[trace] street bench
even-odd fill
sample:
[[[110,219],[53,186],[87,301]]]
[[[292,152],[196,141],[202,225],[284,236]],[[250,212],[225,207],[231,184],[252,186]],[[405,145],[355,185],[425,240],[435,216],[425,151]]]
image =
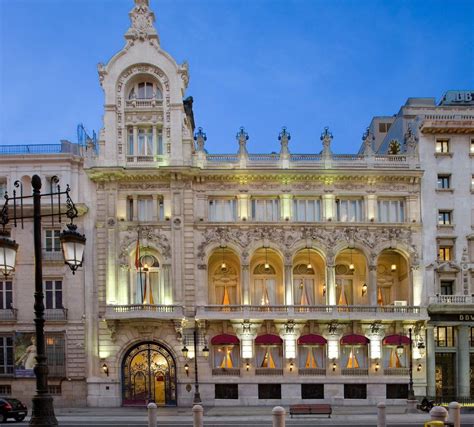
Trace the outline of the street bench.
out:
[[[292,419],[293,415],[328,415],[328,418],[330,418],[332,413],[332,409],[331,405],[327,404],[295,404],[290,406],[290,416]]]

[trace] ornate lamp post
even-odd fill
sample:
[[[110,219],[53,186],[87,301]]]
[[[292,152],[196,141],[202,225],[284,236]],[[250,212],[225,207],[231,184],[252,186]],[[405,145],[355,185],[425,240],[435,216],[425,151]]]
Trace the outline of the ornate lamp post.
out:
[[[415,397],[413,387],[413,364],[412,343],[412,330],[413,329],[409,328],[409,379],[408,396],[408,400],[415,400]]]
[[[13,186],[20,189],[20,196],[14,189],[12,198],[5,194],[5,203],[0,214],[0,222],[2,229],[0,240],[0,268],[5,276],[14,271],[15,267],[18,244],[9,238],[9,234],[5,228],[9,221],[9,201],[13,202],[13,226],[17,226],[19,221],[23,229],[24,219],[33,219],[33,231],[35,266],[35,289],[34,298],[35,326],[37,353],[34,371],[36,378],[36,394],[32,400],[32,413],[30,425],[37,426],[57,426],[58,422],[54,414],[53,399],[48,392],[48,368],[45,348],[44,319],[44,303],[42,265],[42,244],[41,221],[42,217],[50,217],[53,225],[55,218],[61,223],[61,215],[66,215],[71,221],[67,226],[67,230],[63,231],[60,236],[65,262],[71,269],[73,274],[82,264],[86,238],[77,232],[77,226],[73,224],[73,219],[78,216],[78,212],[69,194],[71,189],[67,186],[65,191],[61,191],[58,178],[55,176],[51,178],[51,192],[41,194],[41,178],[37,175],[33,175],[31,182],[33,190],[32,195],[24,195],[21,183],[17,180]],[[48,197],[50,201],[48,213],[41,213],[41,197]],[[33,215],[24,210],[23,201],[33,199]],[[62,196],[66,196],[66,209],[61,211],[61,202]],[[53,185],[57,186],[53,191]]]

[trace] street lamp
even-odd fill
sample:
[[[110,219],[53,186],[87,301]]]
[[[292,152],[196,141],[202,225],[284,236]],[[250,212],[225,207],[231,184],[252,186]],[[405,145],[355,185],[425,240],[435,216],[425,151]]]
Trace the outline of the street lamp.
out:
[[[6,276],[14,271],[15,267],[18,244],[9,238],[9,233],[4,229],[9,222],[9,201],[13,203],[13,224],[16,228],[19,221],[23,229],[24,219],[33,219],[33,235],[35,266],[35,288],[34,297],[35,327],[37,354],[34,370],[36,378],[36,394],[32,400],[32,413],[29,425],[40,426],[57,426],[58,422],[54,414],[53,399],[48,392],[48,370],[45,346],[44,321],[44,303],[42,265],[42,248],[41,217],[50,217],[53,225],[56,217],[59,223],[63,214],[70,219],[70,223],[60,236],[65,262],[71,268],[73,275],[82,262],[86,238],[77,232],[72,220],[78,216],[78,212],[70,196],[70,188],[66,185],[66,190],[61,191],[58,178],[54,176],[50,179],[51,187],[50,193],[41,193],[41,180],[38,175],[34,175],[31,180],[33,191],[32,195],[23,195],[23,188],[19,181],[14,182],[14,187],[21,189],[18,196],[14,188],[12,198],[5,194],[5,203],[0,214],[0,224],[2,228],[0,239],[0,269]],[[41,198],[47,196],[50,200],[49,213],[41,213]],[[33,199],[33,215],[24,210],[24,201]],[[61,197],[66,196],[65,210],[61,210]],[[56,183],[56,189],[52,189]]]
[[[408,396],[408,400],[415,400],[414,392],[413,387],[413,364],[412,343],[412,330],[413,329],[409,328],[409,381]]]

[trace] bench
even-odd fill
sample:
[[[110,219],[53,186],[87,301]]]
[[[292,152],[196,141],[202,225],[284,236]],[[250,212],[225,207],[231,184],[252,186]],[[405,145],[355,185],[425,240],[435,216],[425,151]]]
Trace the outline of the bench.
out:
[[[327,404],[295,404],[290,406],[290,410],[289,408],[291,419],[295,415],[328,415],[328,418],[330,418],[332,413],[332,409],[331,405]]]

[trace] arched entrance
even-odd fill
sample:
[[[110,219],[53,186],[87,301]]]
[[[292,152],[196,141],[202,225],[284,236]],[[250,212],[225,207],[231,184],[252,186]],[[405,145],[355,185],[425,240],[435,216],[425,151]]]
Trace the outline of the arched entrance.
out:
[[[125,356],[122,365],[122,382],[123,386],[122,397],[123,406],[145,405],[147,401],[154,400],[157,405],[167,405],[176,406],[176,375],[175,362],[169,351],[163,346],[157,343],[151,342],[143,342],[130,349]]]

